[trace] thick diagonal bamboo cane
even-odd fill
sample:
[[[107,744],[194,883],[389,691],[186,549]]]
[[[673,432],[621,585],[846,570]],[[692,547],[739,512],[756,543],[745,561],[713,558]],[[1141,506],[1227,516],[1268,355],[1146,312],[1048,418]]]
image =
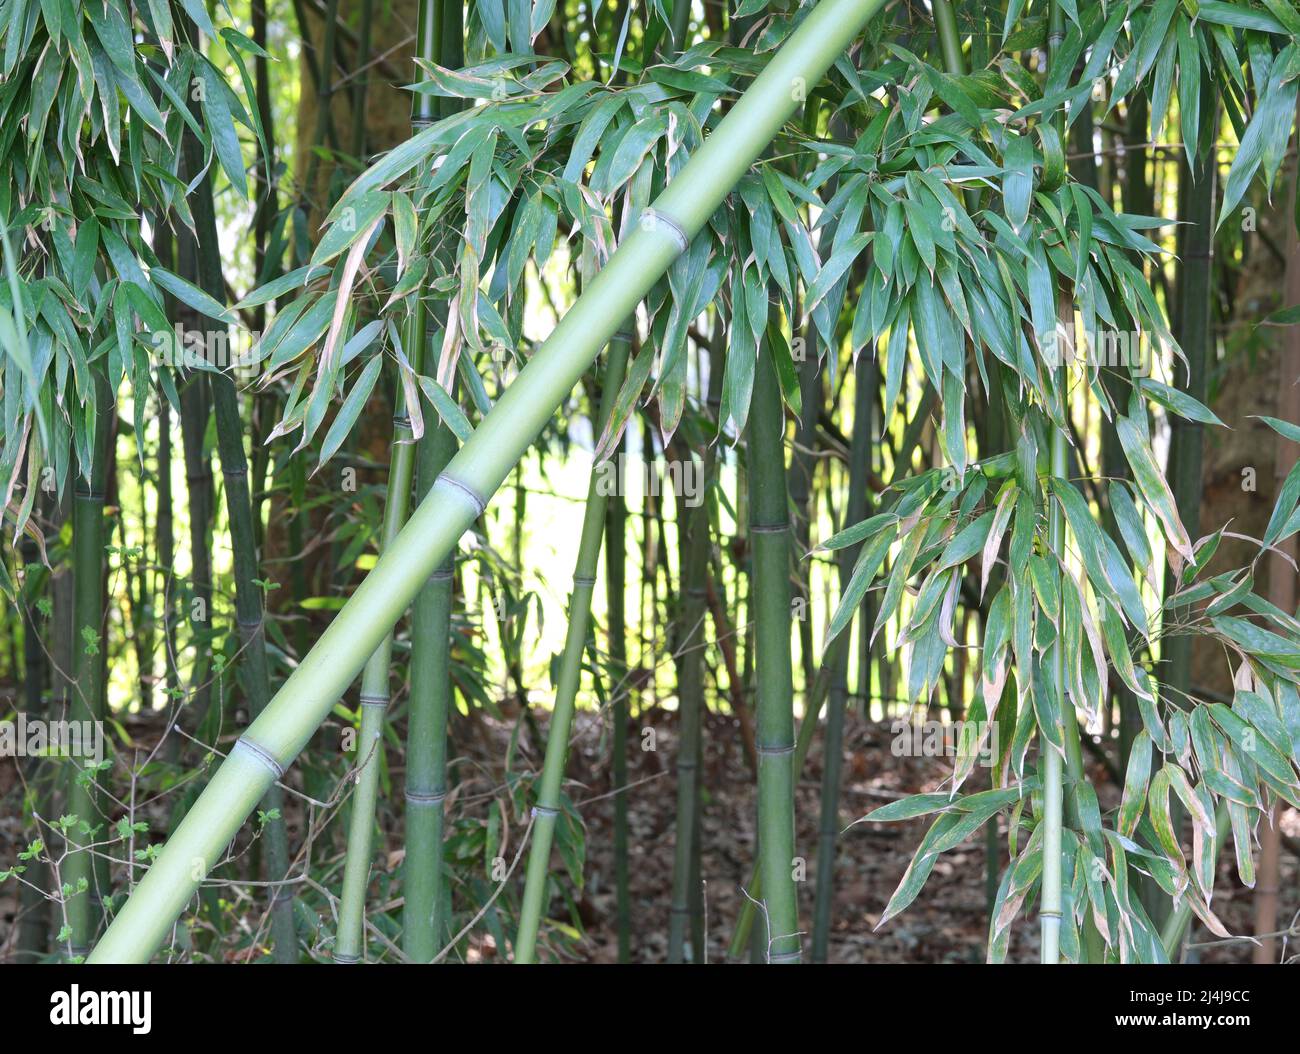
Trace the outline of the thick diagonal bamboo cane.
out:
[[[696,234],[841,52],[886,0],[821,0],[651,207],[468,440],[409,521],[269,705],[235,745],[90,956],[92,962],[145,961],[153,953],[268,786],[281,777],[437,565],[443,561],[615,331]]]

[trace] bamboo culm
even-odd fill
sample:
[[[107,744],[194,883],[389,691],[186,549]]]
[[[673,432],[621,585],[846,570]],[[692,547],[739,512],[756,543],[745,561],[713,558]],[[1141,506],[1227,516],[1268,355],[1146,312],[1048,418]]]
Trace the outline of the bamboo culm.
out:
[[[767,962],[775,964],[798,963],[801,958],[794,876],[794,731],[791,653],[790,555],[790,515],[785,473],[784,416],[775,364],[768,348],[760,349],[756,366],[747,436],[747,472],[749,481],[750,543],[753,556],[753,584],[757,702],[758,776],[758,839],[766,933]]]
[[[365,898],[370,872],[381,759],[383,722],[390,699],[389,685],[393,632],[391,626],[365,664],[359,696],[360,714],[352,802],[334,956],[335,964],[355,964],[364,956]],[[409,510],[416,454],[402,388],[399,384],[379,552],[383,553],[402,529]],[[421,373],[428,333],[428,312],[422,298],[416,297],[409,313],[403,343],[413,372]],[[431,62],[438,56],[440,6],[426,1],[420,10],[417,55]],[[416,94],[412,116],[413,126],[428,124],[433,118],[433,99]]]
[[[258,582],[259,572],[247,461],[243,445],[243,425],[234,381],[227,373],[213,372],[210,384],[229,526],[235,584],[236,621],[240,645],[240,676],[252,715],[263,712],[271,693],[262,590]],[[298,954],[292,892],[284,883],[290,866],[282,786],[274,782],[267,787],[261,807],[268,818],[263,832],[265,873],[269,886],[273,955],[278,964],[296,963]],[[210,173],[204,175],[190,198],[196,228],[198,276],[203,289],[219,303],[225,302],[225,286],[215,216]],[[187,130],[183,148],[187,171],[203,172],[202,146]]]
[[[814,737],[821,711],[829,692],[831,673],[840,661],[841,652],[847,652],[849,638],[842,633],[831,644],[824,657],[808,696],[796,743],[794,758],[794,781],[798,782]],[[927,385],[898,448],[891,485],[905,475],[921,439],[923,430],[937,397],[933,386]],[[754,903],[762,898],[762,876],[756,860],[745,887],[747,895],[738,914],[728,954],[733,959],[740,959],[749,945],[755,910]]]
[[[452,700],[450,665],[450,640],[454,579],[454,555],[450,553],[422,586],[412,606],[409,714],[407,732],[405,807],[405,855],[403,867],[403,951],[414,962],[433,962],[444,940],[450,894],[443,884],[444,803],[447,791],[447,726]],[[445,67],[456,68],[462,63],[463,31],[460,6],[437,0],[422,0],[418,17],[418,50],[427,57],[437,56]],[[442,422],[427,429],[416,446],[416,499],[422,502],[457,450],[455,436]],[[412,125],[416,128],[428,125],[435,116],[435,98],[418,93],[413,100]],[[438,105],[444,115],[459,107],[459,100],[442,99]]]
[[[336,964],[359,963],[364,953],[365,894],[369,882],[381,760],[383,722],[390,699],[389,685],[393,630],[392,624],[364,665],[359,696],[360,715],[346,853],[334,954]],[[395,542],[407,518],[414,472],[415,448],[410,435],[411,423],[399,388],[379,550],[381,556]],[[410,313],[404,343],[411,368],[418,374],[422,368],[427,324],[423,308],[417,304]]]
[[[450,675],[450,623],[453,594],[453,560],[450,553],[419,590],[412,609],[412,635],[405,803],[406,823],[403,891],[404,895],[402,949],[413,962],[432,962],[443,941],[446,927],[442,870],[447,751],[447,723],[453,696]],[[417,496],[422,500],[456,451],[455,436],[443,425],[429,429],[417,444]]]
[[[669,930],[668,963],[700,961],[705,951],[695,944],[698,914],[695,902],[698,831],[701,731],[704,708],[703,626],[705,619],[710,550],[707,497],[689,511],[684,561],[680,570],[682,602],[681,621],[682,633],[674,644],[680,654],[679,711],[674,861]],[[706,400],[711,416],[718,411],[725,365],[721,353],[721,332],[717,333],[712,343]],[[701,476],[702,494],[707,495],[716,462],[716,446],[712,435],[705,449]]]
[[[606,517],[605,559],[607,602],[607,651],[611,673],[612,719],[611,754],[611,792],[614,797],[614,816],[613,835],[618,961],[623,964],[631,961],[631,918],[628,855],[627,762],[627,736],[629,716],[629,696],[625,615],[626,571],[626,506],[621,494],[610,495]],[[621,440],[614,454],[616,459],[622,454],[625,445]]]
[[[73,650],[72,679],[67,716],[70,721],[102,721],[105,716],[104,667],[100,656],[103,614],[105,532],[104,523],[105,491],[113,428],[112,400],[106,373],[106,364],[101,360],[92,370],[97,412],[88,441],[91,445],[90,465],[76,476],[72,505],[73,615]],[[96,781],[98,775],[71,761],[66,766],[66,812],[76,816],[79,824],[73,829],[78,847],[67,854],[59,875],[62,885],[71,891],[64,903],[64,921],[70,930],[65,950],[72,959],[86,955],[101,916],[100,904],[103,891],[92,851],[84,847],[95,840],[92,832],[102,825]]]
[[[590,623],[591,605],[603,536],[608,493],[598,464],[591,473],[568,613],[565,646],[559,671],[539,789],[533,811],[534,820],[514,956],[516,964],[535,963],[537,935],[545,906],[554,831],[561,807],[560,797],[569,737]],[[607,424],[625,373],[632,336],[628,330],[618,333],[610,343],[599,406],[593,433],[599,437]]]
[[[883,4],[883,0],[821,0],[658,198],[475,430],[410,519],[261,715],[251,724],[179,825],[90,956],[92,962],[147,961],[267,787],[283,774],[415,595],[424,579],[442,562],[622,322],[683,250],[805,97],[807,86],[817,81]]]
[[[826,723],[818,849],[816,859],[814,923],[811,957],[813,962],[826,963],[834,890],[834,867],[836,840],[841,828],[838,818],[838,804],[843,755],[843,723],[846,704],[849,649],[847,644],[836,651],[830,674],[829,699]],[[853,431],[849,460],[849,494],[842,522],[849,524],[864,521],[867,511],[867,485],[872,437],[872,406],[876,391],[868,379],[874,379],[875,373],[865,360],[860,360],[855,375]],[[849,546],[838,551],[836,563],[841,592],[847,589],[859,546]],[[864,637],[870,632],[865,619],[860,622],[860,632]]]

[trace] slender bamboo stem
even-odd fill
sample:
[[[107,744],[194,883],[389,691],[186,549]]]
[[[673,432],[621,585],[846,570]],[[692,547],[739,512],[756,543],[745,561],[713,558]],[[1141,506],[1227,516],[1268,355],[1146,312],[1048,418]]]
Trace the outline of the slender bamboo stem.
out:
[[[191,726],[197,729],[205,723],[210,706],[212,689],[209,678],[210,616],[212,597],[211,527],[213,516],[214,492],[211,465],[205,446],[205,436],[210,409],[208,388],[201,375],[192,375],[181,389],[180,423],[187,488],[186,492],[189,528],[190,579],[185,614],[189,617],[192,654],[189,681],[189,704],[195,715]],[[189,279],[197,278],[193,257],[191,236],[182,231],[177,233],[183,249],[190,242],[191,251],[182,253],[181,275]],[[187,331],[192,329],[197,315],[188,309],[178,309],[177,315]],[[175,735],[169,743],[169,754],[174,759],[180,748],[181,738]]]
[[[453,595],[454,561],[450,553],[419,591],[412,609],[412,642],[406,764],[406,854],[404,864],[403,950],[413,962],[432,962],[442,945],[447,924],[442,877],[444,802],[446,795],[447,723],[452,701],[450,673],[450,623]],[[422,501],[456,451],[455,436],[442,425],[427,431],[417,446],[417,498]]]
[[[67,719],[76,722],[103,721],[106,715],[102,653],[105,530],[104,525],[105,491],[113,430],[113,399],[103,358],[92,365],[94,421],[90,438],[89,464],[79,464],[72,505],[73,614],[72,679]],[[74,760],[67,763],[66,812],[77,817],[78,823],[72,830],[77,847],[69,850],[59,874],[64,887],[70,891],[63,909],[70,932],[65,949],[70,959],[86,955],[99,923],[101,895],[92,851],[84,847],[94,841],[94,832],[103,826],[95,772],[85,770]]]
[[[784,419],[775,364],[766,347],[758,353],[748,427],[747,464],[750,483],[750,534],[752,551],[757,690],[758,780],[758,839],[767,932],[767,961],[771,963],[798,963],[801,957],[794,878],[794,730],[790,632],[790,514],[785,476]]]
[[[582,657],[589,633],[591,604],[604,529],[608,489],[599,465],[592,469],[570,599],[564,651],[560,666],[539,790],[533,812],[534,822],[513,961],[523,964],[535,963],[537,934],[545,905],[545,894],[549,879],[549,863],[555,826],[561,806],[560,795],[576,697],[581,675]],[[630,330],[617,333],[610,345],[594,432],[599,437],[608,421],[624,376],[632,337]]]
[[[334,955],[335,964],[353,964],[360,961],[364,952],[365,893],[369,882],[381,760],[383,720],[390,700],[389,686],[393,628],[391,624],[364,665],[359,700],[361,715],[356,744],[356,760],[345,864]],[[381,555],[395,542],[407,518],[415,460],[415,447],[411,440],[411,425],[400,386],[399,390],[379,551]],[[404,344],[412,368],[419,374],[423,364],[423,352],[426,339],[426,319],[423,309],[417,304],[409,315]]]
[[[1040,748],[1043,767],[1043,860],[1040,916],[1041,932],[1041,961],[1045,964],[1057,964],[1060,960],[1059,938],[1062,912],[1062,863],[1061,859],[1062,825],[1063,757],[1040,735]],[[1068,478],[1068,449],[1066,436],[1062,430],[1052,427],[1049,442],[1050,472],[1055,479]],[[1053,688],[1059,693],[1058,704],[1063,710],[1070,705],[1063,691],[1066,683],[1064,649],[1058,636],[1045,660],[1053,664]],[[1063,559],[1066,552],[1064,514],[1059,502],[1052,502],[1049,523],[1049,542],[1051,550]],[[1058,0],[1051,0],[1049,20],[1049,63],[1063,39],[1064,19]],[[1068,416],[1068,386],[1063,362],[1057,371],[1062,406]],[[1077,728],[1071,706],[1070,715],[1064,724]],[[1068,587],[1062,575],[1061,588]]]
[[[843,633],[831,643],[808,696],[797,739],[794,760],[795,784],[799,780],[817,727],[820,714],[828,695],[832,671],[840,660],[840,652],[847,651],[849,638]],[[900,444],[891,484],[903,478],[910,470],[912,457],[919,444],[923,429],[936,399],[935,389],[928,385]],[[759,863],[756,859],[745,887],[748,894],[739,912],[728,954],[734,959],[740,958],[749,944],[755,911],[754,902],[761,899],[763,886]]]
[[[1252,957],[1257,964],[1277,962],[1277,938],[1271,935],[1278,930],[1278,909],[1280,878],[1280,825],[1283,803],[1278,801],[1265,816],[1259,832],[1261,851],[1255,895],[1255,931],[1259,942]],[[1274,543],[1279,552],[1271,553],[1268,562],[1268,588],[1270,601],[1284,612],[1294,612],[1296,605],[1297,580],[1293,562],[1297,554],[1297,539],[1291,536]],[[1285,288],[1281,303],[1294,304],[1300,297],[1300,232],[1288,216],[1286,244]],[[1288,326],[1283,331],[1279,376],[1284,379],[1300,377],[1300,330]],[[1297,445],[1279,435],[1275,439],[1274,473],[1276,493],[1280,492],[1286,477],[1296,463]],[[1300,420],[1300,389],[1293,381],[1279,385],[1276,417],[1289,422]],[[1300,182],[1300,169],[1293,175],[1293,191]],[[1189,302],[1186,310],[1195,312],[1195,306]],[[1198,532],[1189,525],[1193,538]],[[1205,321],[1209,322],[1207,305]]]
[[[682,251],[797,107],[806,87],[819,79],[885,0],[820,0],[659,197],[478,426],[426,498],[261,715],[256,719],[210,780],[91,955],[95,962],[144,961],[152,954],[266,788],[291,763],[436,566],[442,562],[614,332]]]
[[[16,957],[37,961],[45,956],[48,943],[49,903],[43,893],[50,873],[43,853],[28,862],[25,883],[19,888]],[[20,600],[23,641],[23,706],[29,720],[43,720],[49,715],[44,688],[50,672],[45,646],[41,640],[41,629],[46,621],[32,604]],[[35,794],[35,809],[47,815],[52,807],[46,786],[49,767],[38,758],[30,758],[23,766],[25,783]],[[22,563],[30,568],[39,558],[40,548],[31,536],[25,534],[17,550]],[[25,457],[33,457],[30,448]]]
[[[240,675],[253,716],[263,711],[270,696],[270,674],[265,635],[265,622],[248,475],[248,464],[243,445],[243,426],[234,379],[225,372],[213,372],[210,384],[230,535],[235,586],[236,623],[240,642]],[[291,890],[282,884],[288,872],[289,856],[282,787],[272,782],[261,804],[266,815],[264,864],[269,888],[274,960],[283,964],[298,962],[298,951]],[[202,288],[219,303],[225,303],[225,286],[212,191],[210,172],[205,173],[189,199],[195,223],[198,277]],[[186,170],[191,173],[203,171],[202,145],[186,130],[183,147]]]
[[[695,941],[696,915],[693,895],[697,888],[694,878],[699,853],[699,790],[704,677],[703,658],[704,626],[710,551],[708,504],[703,499],[686,517],[687,539],[684,562],[680,569],[682,603],[680,624],[683,631],[674,643],[681,657],[679,672],[679,728],[676,766],[677,790],[673,875],[668,954],[669,963],[682,963],[707,957]],[[706,400],[713,414],[721,398],[724,369],[720,333],[714,336]],[[705,449],[702,471],[702,496],[707,493],[716,460],[716,444],[712,436]]]
[[[607,650],[612,692],[611,780],[614,814],[613,838],[618,958],[619,963],[631,962],[631,913],[628,856],[628,807],[626,790],[628,780],[627,737],[629,717],[629,694],[625,613],[626,591],[626,504],[621,494],[611,495],[607,508],[605,553],[607,604]],[[620,457],[626,445],[621,440],[614,457]]]
[[[357,740],[356,767],[334,959],[337,964],[359,963],[364,953],[365,895],[369,880],[381,760],[383,719],[390,700],[389,680],[393,633],[391,626],[365,664],[359,697],[361,716]],[[402,389],[399,384],[388,482],[379,550],[381,555],[394,541],[407,519],[416,455]],[[409,314],[403,343],[410,365],[417,374],[422,370],[428,333],[428,314],[421,298],[416,297]],[[439,5],[425,2],[419,14],[418,57],[430,62],[439,54]],[[412,118],[413,126],[427,125],[433,118],[433,99],[416,93]],[[411,791],[407,794],[437,795],[438,790]]]
[[[847,673],[849,650],[848,645],[838,648],[833,658],[825,733],[821,806],[815,887],[816,891],[813,929],[812,962],[826,962],[834,892],[834,864],[836,839],[841,829],[838,819],[838,799],[843,756],[842,744],[844,712],[847,699]],[[873,429],[872,409],[875,393],[869,379],[874,379],[874,373],[865,359],[859,363],[855,377],[854,419],[849,464],[849,494],[843,522],[851,525],[867,518],[867,484]],[[851,546],[838,551],[836,563],[841,592],[847,589],[859,547]],[[864,620],[860,625],[864,637],[869,631]]]

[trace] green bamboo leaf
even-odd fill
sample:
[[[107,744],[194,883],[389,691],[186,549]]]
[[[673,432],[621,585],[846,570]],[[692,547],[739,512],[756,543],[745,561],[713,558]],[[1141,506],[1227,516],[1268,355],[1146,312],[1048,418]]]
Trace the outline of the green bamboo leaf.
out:
[[[890,525],[862,549],[856,561],[848,584],[845,588],[826,632],[826,648],[851,623],[860,606],[862,600],[875,578],[887,554],[896,534],[896,526]]]
[[[1300,426],[1268,416],[1260,415],[1249,415],[1250,417],[1263,421],[1271,428],[1285,438],[1300,444]]]
[[[959,815],[948,813],[939,817],[931,827],[910,863],[879,921],[873,929],[878,929],[901,912],[916,899],[932,871],[939,855],[932,850],[932,846],[959,822]]]
[[[473,428],[455,400],[435,379],[423,375],[419,377],[420,389],[433,406],[442,421],[462,443],[467,441],[473,433]]]
[[[374,224],[387,210],[391,201],[391,193],[384,191],[371,191],[355,197],[349,205],[341,209],[336,208],[332,213],[333,221],[313,252],[310,263],[315,267],[323,264],[350,248],[358,239],[369,232]]]
[[[935,568],[935,572],[941,572],[949,568],[958,566],[982,551],[994,522],[994,512],[990,511],[983,514],[960,531],[946,546]]]
[[[857,258],[865,247],[874,239],[874,233],[859,233],[854,235],[823,264],[816,279],[808,289],[806,294],[804,312],[809,315],[818,306]]]
[[[1111,481],[1108,488],[1109,505],[1135,566],[1142,568],[1148,567],[1154,562],[1145,528],[1126,484],[1122,480]]]
[[[231,311],[218,302],[214,298],[185,279],[159,266],[154,266],[150,273],[153,282],[184,303],[208,317],[218,320],[230,325],[237,325],[238,321]]]
[[[1145,730],[1140,730],[1134,738],[1130,751],[1124,787],[1116,821],[1116,829],[1127,837],[1132,837],[1142,813],[1143,806],[1146,800],[1151,767],[1152,740]]]
[[[1175,501],[1166,481],[1156,462],[1143,428],[1128,416],[1116,416],[1116,430],[1135,479],[1147,503],[1161,521],[1167,538],[1176,551],[1189,561],[1194,559],[1190,541],[1178,515]]]
[[[211,136],[214,149],[221,166],[236,193],[244,200],[249,196],[242,153],[225,93],[227,89],[218,72],[206,59],[199,59],[199,67],[204,88],[201,101],[205,124]],[[203,6],[196,0],[190,0],[198,6]]]
[[[612,193],[624,185],[641,165],[646,156],[667,132],[667,118],[662,113],[652,112],[632,126],[619,142],[602,185],[604,193]]]
[[[950,794],[943,793],[932,793],[911,795],[886,804],[855,820],[853,824],[867,822],[878,823],[902,821],[934,813],[953,810],[957,803]],[[912,733],[909,727],[898,734],[910,738]]]
[[[874,515],[833,535],[816,547],[820,550],[836,550],[854,545],[873,535],[888,524],[897,522],[898,516],[891,511]]]
[[[1197,399],[1185,392],[1147,377],[1138,378],[1138,385],[1152,400],[1181,417],[1188,420],[1225,427],[1222,420]]]
[[[1287,325],[1292,325],[1300,323],[1300,304],[1273,312],[1262,320],[1260,324]]]
[[[317,464],[323,464],[329,461],[350,432],[367,401],[378,377],[384,356],[376,353],[369,361],[347,395],[323,442]]]
[[[1033,144],[1028,137],[1016,135],[1008,129],[1005,162],[1007,170],[1003,182],[1004,213],[1017,235],[1023,230],[1028,220],[1033,188]]]
[[[1262,734],[1235,712],[1222,704],[1209,703],[1210,712],[1215,724],[1225,733],[1244,759],[1257,765],[1261,771],[1284,785],[1293,785],[1296,780],[1295,774],[1284,756],[1273,747]]]

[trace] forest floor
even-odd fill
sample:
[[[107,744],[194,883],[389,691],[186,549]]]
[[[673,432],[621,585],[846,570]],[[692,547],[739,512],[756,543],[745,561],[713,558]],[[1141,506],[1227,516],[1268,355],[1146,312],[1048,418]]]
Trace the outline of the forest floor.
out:
[[[867,721],[849,714],[845,726],[845,754],[835,868],[835,902],[828,957],[831,962],[918,963],[983,962],[987,938],[986,849],[982,831],[941,857],[920,895],[900,916],[872,932],[932,818],[889,824],[848,824],[879,806],[908,794],[942,790],[953,769],[951,759],[893,755],[891,723]],[[707,962],[723,962],[753,856],[756,802],[752,776],[745,761],[738,728],[730,718],[712,713],[705,731],[702,867],[707,913]],[[653,710],[646,718],[656,729],[656,751],[640,751],[632,735],[629,767],[630,881],[634,961],[664,962],[672,886],[674,714]],[[594,754],[570,765],[570,772],[598,772],[601,780],[573,798],[594,798],[582,811],[588,830],[588,884],[583,905],[587,935],[573,950],[590,962],[614,962],[617,956],[612,840],[613,810],[604,765]],[[807,880],[799,884],[801,925],[810,930],[813,910],[821,772],[819,743],[811,752],[797,791],[796,852],[807,859]],[[1238,882],[1230,844],[1221,856],[1213,908],[1234,935],[1253,930],[1253,893]],[[1279,929],[1300,910],[1300,860],[1283,849]],[[1015,922],[1007,961],[1033,962],[1038,956],[1037,915],[1030,913]],[[1204,962],[1250,962],[1251,945],[1237,942],[1193,949]],[[1103,812],[1118,805],[1120,791],[1091,757]],[[1292,837],[1300,833],[1300,814],[1291,808],[1284,813],[1283,830]],[[577,750],[596,746],[600,733],[580,728]],[[967,785],[972,790],[987,788],[987,769],[977,766]],[[999,834],[999,874],[1007,859],[1005,823]],[[1214,939],[1198,926],[1193,941]],[[809,954],[812,937],[804,935],[804,953]]]
[[[909,794],[945,790],[953,762],[941,757],[896,756],[890,749],[895,736],[889,722],[869,722],[850,713],[845,720],[845,751],[835,869],[835,901],[828,957],[833,963],[982,963],[987,939],[986,848],[982,831],[940,858],[915,903],[876,932],[874,928],[926,829],[930,818],[890,824],[849,824],[875,808]],[[632,953],[635,962],[666,961],[674,845],[676,714],[654,707],[635,719],[629,731],[628,791]],[[702,771],[702,875],[707,925],[707,962],[724,962],[754,852],[755,781],[744,755],[739,727],[729,716],[708,715]],[[563,958],[602,964],[617,961],[617,941],[613,862],[614,801],[609,784],[608,726],[592,711],[582,711],[577,717],[566,790],[586,823],[586,885],[577,902],[584,932],[573,941],[550,947]],[[810,929],[813,914],[822,756],[817,740],[797,789],[796,852],[807,860],[805,881],[799,884],[801,926]],[[511,739],[527,755],[513,722],[480,717],[455,723],[453,752],[475,772],[498,773]],[[1253,894],[1238,881],[1230,845],[1221,856],[1213,908],[1233,934],[1253,930]],[[21,845],[19,796],[13,759],[0,758],[0,866],[9,866]],[[1285,848],[1282,853],[1280,929],[1300,911],[1300,860]],[[1008,961],[1034,962],[1038,953],[1038,927],[1033,909],[1014,923]],[[1252,945],[1240,942],[1196,947],[1192,952],[1205,962],[1249,962]],[[388,870],[396,877],[401,844],[400,809],[383,810]],[[1120,792],[1095,757],[1087,754],[1103,814],[1117,805]],[[0,900],[0,950],[15,909],[16,883],[9,883]],[[498,958],[491,936],[471,938],[470,962]],[[1283,813],[1283,832],[1300,837],[1300,813],[1290,808]],[[986,789],[987,769],[977,766],[966,788]],[[999,833],[999,875],[1007,854],[1005,824]],[[132,728],[146,739],[156,722],[145,718]],[[528,768],[537,759],[516,756],[519,768]],[[1212,940],[1199,926],[1192,940]],[[811,951],[811,936],[804,932],[805,957]],[[546,715],[538,713],[540,731],[545,735]]]

